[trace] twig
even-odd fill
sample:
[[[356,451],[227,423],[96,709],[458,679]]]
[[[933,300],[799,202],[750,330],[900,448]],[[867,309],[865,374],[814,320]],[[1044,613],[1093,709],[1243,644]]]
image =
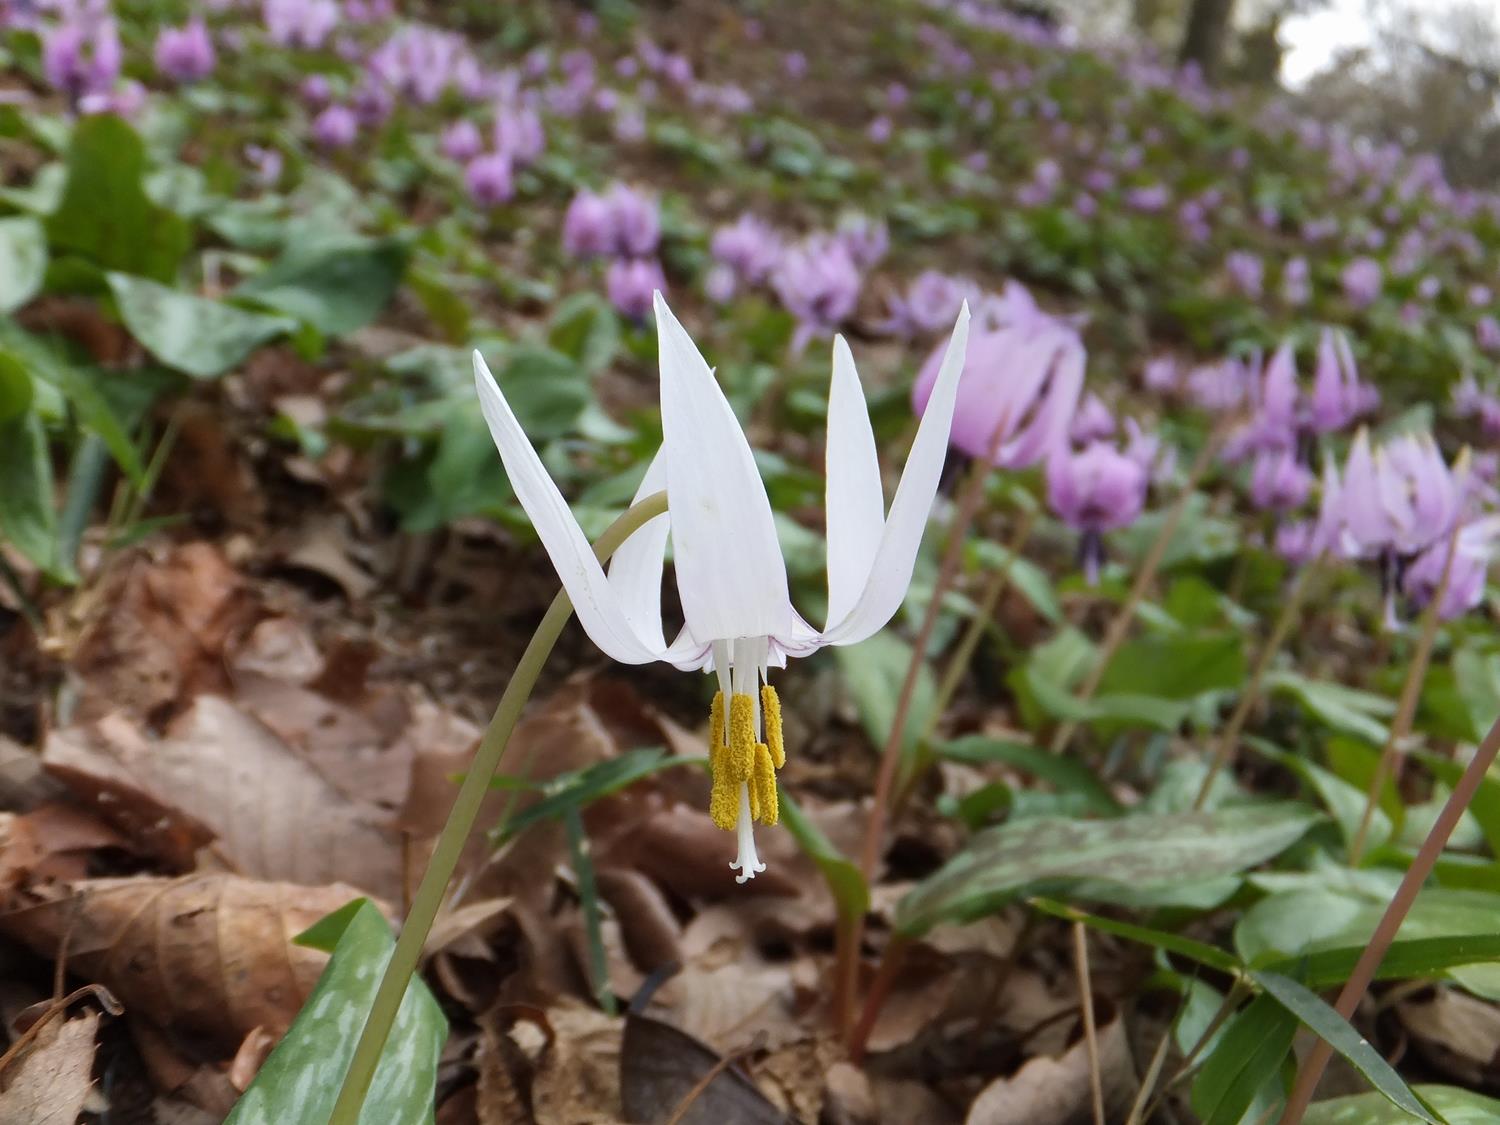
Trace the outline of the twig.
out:
[[[1100,648],[1098,656],[1075,697],[1077,703],[1084,704],[1090,701],[1101,683],[1107,667],[1124,641],[1137,610],[1152,583],[1189,502],[1217,452],[1228,425],[1221,423],[1208,437],[1191,466],[1181,491],[1167,513],[1157,536],[1143,560],[1125,601],[1112,621]],[[1071,719],[1059,727],[1049,745],[1050,753],[1061,754],[1068,748],[1079,724]]]
[[[1075,968],[1078,977],[1086,1048],[1090,1071],[1090,1085],[1095,1125],[1106,1125],[1099,1052],[1088,960],[1086,931],[1082,922],[1075,921],[1072,928]]]
[[[1438,610],[1447,590],[1456,552],[1459,526],[1457,522],[1448,539],[1448,551],[1437,587],[1423,612],[1420,634],[1385,743],[1370,782],[1361,819],[1349,849],[1349,865],[1357,868],[1363,855],[1374,812],[1387,779],[1399,785],[1406,755],[1406,741],[1411,732],[1419,699],[1439,627]]]
[[[1265,676],[1295,623],[1313,573],[1319,566],[1322,559],[1315,559],[1302,568],[1288,592],[1281,611],[1257,658],[1255,665],[1216,747],[1213,758],[1193,804],[1193,811],[1201,810],[1218,776],[1233,763],[1241,733],[1258,698]]]
[[[1346,1020],[1351,1018],[1374,978],[1385,955],[1421,889],[1432,872],[1453,831],[1500,752],[1500,720],[1496,721],[1481,743],[1429,831],[1333,1007]],[[1315,1044],[1299,1071],[1280,1125],[1299,1125],[1332,1054],[1332,1047],[1321,1037]]]
[[[1141,1125],[1147,1101],[1161,1074],[1173,1037],[1172,1027],[1168,1026],[1161,1038],[1146,1072],[1141,1079],[1141,1084],[1124,1125]]]

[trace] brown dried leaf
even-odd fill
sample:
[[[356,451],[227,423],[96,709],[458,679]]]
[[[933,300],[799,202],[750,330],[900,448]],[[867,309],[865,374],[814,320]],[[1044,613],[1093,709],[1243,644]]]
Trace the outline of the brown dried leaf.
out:
[[[593,1009],[571,1006],[548,1009],[546,1018],[553,1036],[538,1059],[532,1086],[532,1109],[537,1125],[612,1125],[621,1120],[620,1105],[621,1056],[620,1021]]]
[[[194,695],[227,687],[223,657],[231,637],[247,625],[256,611],[248,587],[219,551],[208,543],[191,543],[173,549],[159,560],[141,552],[129,555],[109,570],[90,594],[83,629],[72,654],[72,665],[85,687],[79,718],[87,719],[121,707],[138,717],[162,719]]]
[[[263,1027],[255,1027],[244,1039],[230,1064],[227,1075],[232,1086],[241,1093],[247,1089],[277,1041],[277,1037]]]
[[[1060,1057],[1033,1057],[1013,1075],[993,1082],[982,1091],[972,1104],[965,1125],[1090,1125],[1094,1120],[1091,1097],[1091,1067],[1086,1042],[1081,1038]],[[1122,1018],[1117,1016],[1098,1028],[1099,1068],[1105,1107],[1105,1120],[1120,1120],[1130,1105],[1137,1085]]]
[[[304,887],[215,874],[175,879],[139,878],[84,880],[66,897],[0,914],[0,930],[49,958],[64,956],[71,975],[105,985],[123,1002],[129,1014],[140,1015],[198,1047],[210,1058],[230,1058],[253,1029],[263,1027],[278,1037],[285,1031],[320,974],[327,954],[291,943],[292,937],[361,893],[349,886]]]
[[[93,1089],[92,1072],[99,1015],[91,1012],[82,1016],[64,1021],[54,1021],[42,1028],[27,1052],[9,1066],[4,1076],[6,1087],[0,1094],[0,1120],[10,1125],[74,1125]]]
[[[620,1094],[626,1122],[650,1125],[668,1119],[723,1060],[710,1048],[688,1034],[659,1020],[630,1012],[625,1018],[625,1031],[620,1053]],[[682,1125],[786,1125],[787,1119],[738,1068],[732,1065],[721,1067],[698,1093],[679,1120]]]
[[[0,890],[11,891],[30,879],[71,883],[86,876],[91,853],[102,848],[130,849],[126,838],[99,819],[75,807],[57,803],[47,803],[19,816],[0,814]]]
[[[792,1043],[771,1054],[756,1066],[757,1083],[778,1108],[798,1122],[814,1122],[820,1119],[829,1088],[830,1071],[844,1055],[844,1047],[832,1038],[818,1038]]]
[[[1418,1052],[1441,1071],[1465,1085],[1477,1087],[1494,1086],[1500,1073],[1500,1006],[1479,999],[1456,988],[1434,987],[1397,1002],[1396,1012]]]
[[[135,809],[143,799],[153,811],[193,809],[193,819],[217,838],[216,851],[241,874],[313,885],[347,881],[382,899],[400,900],[404,868],[398,834],[376,822],[376,814],[336,789],[273,732],[220,697],[202,696],[156,741],[116,716],[90,729],[74,728],[54,734],[45,745],[44,762],[84,795],[94,795],[99,812],[127,831],[143,828]]]
[[[701,1040],[709,1047],[725,1053],[745,1049],[758,1035],[773,1049],[805,1037],[805,1030],[793,1009],[792,969],[786,964],[758,965],[751,956],[737,963],[707,968],[690,965],[666,982],[653,997],[651,1011],[667,1015],[674,1028]]]

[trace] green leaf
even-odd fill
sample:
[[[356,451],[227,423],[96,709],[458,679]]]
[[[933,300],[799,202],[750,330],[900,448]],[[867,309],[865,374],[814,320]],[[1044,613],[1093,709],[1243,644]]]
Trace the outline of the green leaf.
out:
[[[368,900],[359,899],[314,925],[296,940],[332,952],[332,957],[293,1024],[226,1119],[226,1125],[283,1125],[288,1122],[327,1122],[380,979],[394,946],[387,921]],[[447,1036],[447,1023],[425,983],[418,976],[409,984],[358,1120],[364,1125],[413,1125],[433,1121],[438,1060]]]
[[[40,290],[45,274],[48,257],[45,230],[37,219],[29,217],[0,218],[0,312],[9,312],[27,303]]]
[[[1311,715],[1330,728],[1378,746],[1383,745],[1388,735],[1386,726],[1378,720],[1391,716],[1395,709],[1395,703],[1382,697],[1338,684],[1311,680],[1293,672],[1279,671],[1268,675],[1265,682],[1272,692],[1291,695],[1298,699]]]
[[[561,352],[548,348],[518,346],[507,351],[503,365],[496,372],[496,379],[525,431],[533,442],[542,442],[571,431],[591,397],[590,387],[578,362]],[[472,399],[471,378],[466,384],[466,391]]]
[[[287,317],[261,315],[216,301],[187,294],[144,278],[113,272],[106,275],[121,315],[132,334],[150,353],[167,366],[198,378],[213,378],[236,366],[261,343],[296,330],[297,322]]]
[[[1276,1001],[1341,1055],[1396,1107],[1430,1125],[1443,1125],[1440,1119],[1430,1114],[1387,1061],[1336,1011],[1304,986],[1289,978],[1272,972],[1255,972],[1250,975]]]
[[[369,323],[383,310],[401,282],[408,256],[405,244],[397,239],[375,240],[342,238],[293,243],[274,263],[236,288],[235,296],[296,317],[326,336],[342,335]]]
[[[661,770],[685,764],[689,759],[668,757],[660,747],[633,750],[576,771],[569,771],[549,780],[543,787],[546,796],[535,804],[515,814],[494,833],[497,844],[509,840],[531,825],[542,820],[563,815]],[[513,778],[496,778],[490,783],[493,788],[506,788]]]
[[[7,423],[28,411],[34,398],[34,387],[25,367],[18,359],[8,353],[0,352],[0,424]]]
[[[988,570],[997,570],[1009,565],[1008,584],[1023,595],[1036,611],[1049,622],[1058,623],[1063,619],[1062,609],[1050,577],[1045,569],[1023,557],[1011,560],[1009,550],[1002,545],[988,541],[980,541],[970,548],[981,565]]]
[[[778,787],[780,820],[802,849],[819,868],[833,895],[840,919],[846,923],[863,916],[871,904],[869,889],[858,867],[842,855],[783,789]]]
[[[835,648],[835,653],[845,684],[853,698],[871,745],[882,751],[896,721],[896,708],[913,656],[912,647],[891,631],[885,629],[859,644]],[[936,700],[936,685],[929,665],[924,660],[919,668],[909,708],[905,717],[900,746],[903,767],[909,766]]]
[[[979,833],[937,872],[918,884],[899,905],[895,924],[902,934],[919,935],[942,921],[973,921],[1024,895],[1068,896],[1086,900],[1130,904],[1145,896],[1165,905],[1177,890],[1189,892],[1204,882],[1233,876],[1278,854],[1302,836],[1322,816],[1303,804],[1277,803],[1223,808],[1213,812],[1131,816],[1099,821],[1041,818],[1004,825]]]
[[[73,577],[67,564],[58,557],[57,523],[53,500],[53,477],[46,436],[39,418],[31,411],[0,424],[0,506],[0,537],[51,576],[63,581],[71,581]]]
[[[1381,885],[1362,887],[1328,881],[1318,885],[1275,893],[1250,907],[1235,926],[1235,945],[1246,962],[1266,964],[1275,953],[1284,961],[1367,945],[1389,901],[1389,891]],[[1500,916],[1500,894],[1480,890],[1431,887],[1421,890],[1397,933],[1398,941],[1429,939],[1456,939],[1495,933],[1494,920]],[[1447,973],[1469,990],[1490,999],[1500,999],[1500,966],[1484,956],[1475,963],[1447,967]]]
[[[1215,970],[1233,973],[1241,969],[1241,963],[1235,956],[1214,946],[1175,934],[1080,911],[1064,903],[1044,898],[1031,898],[1030,905],[1044,913],[1070,921],[1082,922],[1091,928],[1156,948],[1175,953]]]
[[[612,306],[597,294],[582,292],[568,297],[558,304],[548,325],[548,342],[551,347],[571,357],[586,373],[593,375],[609,367],[619,352],[621,336],[619,319]]]
[[[1191,1106],[1206,1125],[1239,1125],[1260,1090],[1269,1083],[1274,1083],[1292,1044],[1298,1024],[1297,1019],[1270,996],[1261,995],[1233,1017],[1197,1075],[1191,1090]]]
[[[45,222],[52,250],[78,253],[99,266],[170,282],[192,239],[185,220],[152,202],[142,187],[147,162],[141,139],[125,121],[115,115],[99,114],[81,118],[75,126],[67,156],[68,176],[61,203]]]
[[[1440,976],[1457,967],[1500,962],[1500,933],[1472,934],[1393,941],[1382,959],[1375,975],[1376,980],[1401,980]],[[1358,945],[1324,950],[1274,961],[1263,967],[1295,978],[1311,988],[1321,989],[1345,982],[1367,947]]]
[[[1479,785],[1468,807],[1483,832],[1493,854],[1500,856],[1500,780],[1490,773],[1480,779]],[[1420,759],[1441,781],[1450,786],[1456,786],[1466,769],[1466,763],[1454,761],[1429,753],[1420,753]]]
[[[1099,686],[1100,694],[1135,694],[1173,700],[1190,700],[1206,692],[1228,690],[1240,687],[1245,682],[1246,670],[1242,636],[1233,633],[1197,634],[1185,632],[1144,637],[1123,643],[1105,671]]]
[[[1363,819],[1366,800],[1366,792],[1326,769],[1295,754],[1284,751],[1259,738],[1247,737],[1244,741],[1259,753],[1279,763],[1297,775],[1315,792],[1338,824],[1346,842],[1352,842]],[[1391,819],[1377,807],[1370,821],[1369,847],[1378,847],[1389,839],[1392,831]]]
[[[138,452],[110,403],[96,385],[99,372],[77,366],[46,342],[30,334],[8,319],[0,318],[0,354],[7,354],[44,386],[55,389],[71,405],[84,427],[98,435],[132,483],[139,485],[143,479],[144,470]]]
[[[938,757],[975,764],[1001,763],[1050,783],[1059,793],[1077,793],[1086,803],[1089,811],[1106,817],[1121,812],[1119,804],[1089,768],[1076,758],[1051,753],[1036,745],[992,738],[980,735],[972,735],[936,744],[932,749]]]
[[[1310,1106],[1303,1119],[1304,1125],[1410,1125],[1427,1119],[1409,1113],[1395,1106],[1381,1094],[1373,1092],[1317,1102]],[[1500,1120],[1500,1102],[1469,1090],[1437,1085],[1418,1085],[1412,1091],[1451,1125],[1491,1125]]]

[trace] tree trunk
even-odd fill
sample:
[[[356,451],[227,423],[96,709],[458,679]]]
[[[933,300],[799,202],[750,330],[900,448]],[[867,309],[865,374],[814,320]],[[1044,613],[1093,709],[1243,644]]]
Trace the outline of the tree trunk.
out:
[[[1179,59],[1184,64],[1196,62],[1206,79],[1213,80],[1216,76],[1222,59],[1231,21],[1234,0],[1193,0],[1189,14]]]

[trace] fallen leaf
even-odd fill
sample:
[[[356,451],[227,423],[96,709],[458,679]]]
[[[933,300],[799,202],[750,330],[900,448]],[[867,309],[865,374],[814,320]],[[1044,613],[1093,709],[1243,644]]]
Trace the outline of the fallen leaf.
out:
[[[32,879],[68,883],[86,877],[91,858],[98,849],[111,848],[129,851],[129,841],[120,833],[98,818],[74,806],[49,801],[22,815],[0,814],[0,890],[11,890]]]
[[[757,1084],[779,1109],[797,1122],[816,1122],[821,1118],[828,1093],[830,1071],[845,1054],[844,1047],[830,1036],[793,1042],[772,1053],[756,1065]]]
[[[221,698],[203,695],[156,740],[117,715],[90,728],[61,730],[48,739],[43,756],[49,768],[95,802],[97,810],[128,833],[142,828],[134,807],[143,801],[154,811],[192,810],[191,820],[215,836],[217,852],[242,875],[314,885],[346,881],[390,902],[401,899],[404,875],[399,834],[377,822],[377,813],[345,796],[265,726]]]
[[[537,1061],[532,1086],[532,1109],[537,1125],[612,1125],[621,1120],[620,1107],[621,1044],[619,1019],[582,1006],[550,1007],[545,1014],[552,1035]]]
[[[679,1120],[682,1125],[788,1125],[785,1117],[734,1064],[721,1065],[723,1060],[710,1047],[668,1023],[632,1012],[627,1014],[619,1062],[620,1095],[626,1122],[651,1125],[671,1117],[696,1090],[695,1098]]]
[[[122,556],[86,597],[84,623],[69,662],[84,688],[77,718],[83,721],[122,707],[138,718],[162,721],[194,695],[228,687],[223,656],[231,638],[248,625],[257,611],[247,585],[216,548],[204,542],[175,547],[159,559],[141,551]]]
[[[41,1031],[26,1053],[8,1067],[4,1075],[5,1087],[0,1094],[0,1120],[10,1125],[74,1125],[93,1089],[92,1072],[99,1015],[91,1012],[76,1018],[51,1023]]]
[[[105,985],[123,1002],[129,1015],[139,1015],[205,1051],[208,1058],[228,1059],[257,1026],[279,1036],[288,1026],[322,970],[326,954],[291,943],[291,937],[361,894],[350,886],[308,887],[215,874],[172,879],[142,877],[83,881],[64,897],[0,914],[0,929],[48,958],[64,956],[70,975]]]
[[[1396,1015],[1410,1036],[1415,1049],[1439,1070],[1468,1086],[1493,1088],[1500,1079],[1500,1007],[1452,987],[1432,987],[1396,1003]]]
[[[235,1089],[242,1093],[247,1089],[277,1041],[277,1036],[259,1025],[248,1033],[233,1057],[226,1076]]]
[[[1094,1121],[1091,1090],[1091,1068],[1086,1042],[1081,1038],[1058,1058],[1043,1056],[1030,1059],[1014,1075],[991,1082],[974,1101],[965,1120],[966,1125],[1087,1125]],[[1116,1016],[1097,1028],[1099,1067],[1107,1121],[1120,1120],[1129,1107],[1136,1089],[1136,1080],[1122,1018]]]

